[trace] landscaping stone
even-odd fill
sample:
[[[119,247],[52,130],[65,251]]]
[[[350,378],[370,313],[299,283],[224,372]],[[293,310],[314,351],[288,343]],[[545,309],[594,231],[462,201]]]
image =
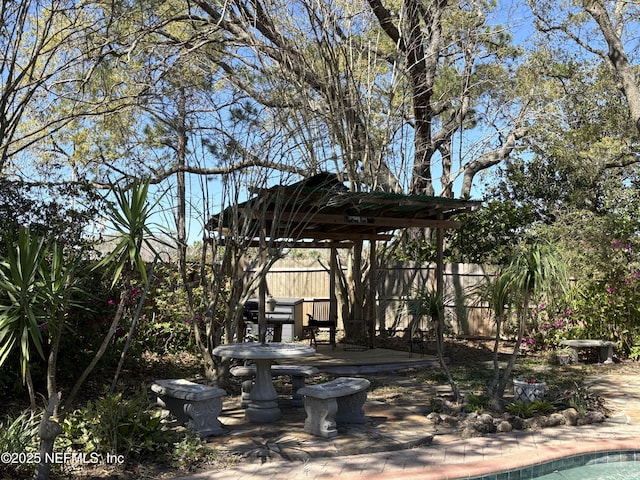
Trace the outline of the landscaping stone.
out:
[[[513,427],[509,421],[503,420],[502,422],[501,420],[497,427],[497,433],[507,433],[512,431]]]
[[[573,426],[576,426],[578,423],[579,415],[576,409],[572,408],[570,408],[563,411],[562,414],[566,420],[566,424]]]
[[[560,413],[553,413],[547,417],[543,417],[542,426],[543,428],[556,427],[556,426],[565,425],[566,421],[565,417]]]
[[[588,423],[586,424],[601,423],[605,421],[605,417],[603,413],[599,411],[590,411],[586,413],[585,417]]]
[[[439,414],[435,412],[430,412],[426,417],[430,422],[436,425],[441,424],[442,422],[442,418]]]

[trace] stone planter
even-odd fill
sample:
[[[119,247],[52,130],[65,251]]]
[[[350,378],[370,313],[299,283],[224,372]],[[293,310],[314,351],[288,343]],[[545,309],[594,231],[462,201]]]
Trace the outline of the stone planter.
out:
[[[265,303],[265,312],[269,313],[273,313],[275,310],[277,303],[276,299],[271,296],[268,296]]]
[[[525,403],[530,403],[544,398],[546,383],[544,382],[539,382],[531,383],[525,380],[513,379],[514,391],[514,401],[521,401]]]

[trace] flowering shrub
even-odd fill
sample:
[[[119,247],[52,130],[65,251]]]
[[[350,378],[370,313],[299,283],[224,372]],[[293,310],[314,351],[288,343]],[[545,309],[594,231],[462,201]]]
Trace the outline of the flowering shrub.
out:
[[[193,317],[190,313],[187,294],[180,279],[180,275],[175,265],[168,264],[156,266],[156,279],[151,287],[145,307],[139,322],[138,348],[156,353],[175,353],[185,351],[195,351],[195,344],[193,332],[193,322],[203,323],[204,307],[201,303],[194,306],[195,313]],[[196,302],[201,301],[203,297],[202,286],[194,284],[193,289],[194,298]]]
[[[576,322],[581,328],[583,337],[617,341],[623,350],[628,353],[640,339],[640,270],[638,254],[631,244],[615,241],[609,245],[600,264],[601,276],[597,278],[583,280],[579,285],[580,293],[573,302],[573,308],[575,312]]]
[[[580,329],[576,322],[574,311],[570,308],[558,311],[552,310],[545,304],[541,304],[531,310],[531,317],[527,325],[527,330],[522,343],[521,347],[533,350],[545,350],[557,348],[562,340],[567,339],[579,334]]]

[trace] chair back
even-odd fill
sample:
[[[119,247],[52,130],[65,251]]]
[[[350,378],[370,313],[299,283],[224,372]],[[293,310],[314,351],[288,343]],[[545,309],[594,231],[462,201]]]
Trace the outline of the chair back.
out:
[[[331,317],[330,313],[331,311],[331,300],[327,299],[313,299],[313,319],[317,321],[334,321],[337,319]]]

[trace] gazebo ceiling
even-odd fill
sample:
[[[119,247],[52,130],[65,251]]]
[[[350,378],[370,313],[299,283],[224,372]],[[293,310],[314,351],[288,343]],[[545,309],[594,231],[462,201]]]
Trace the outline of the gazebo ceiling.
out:
[[[351,192],[334,174],[322,173],[288,186],[278,186],[258,191],[254,197],[243,203],[229,207],[219,214],[212,217],[206,227],[211,231],[219,231],[223,237],[244,236],[244,240],[258,240],[262,229],[262,241],[280,240],[295,246],[339,246],[341,242],[349,243],[355,240],[368,240],[389,239],[395,230],[411,228],[457,228],[460,223],[450,219],[457,214],[473,211],[481,202],[437,197],[377,192]]]

